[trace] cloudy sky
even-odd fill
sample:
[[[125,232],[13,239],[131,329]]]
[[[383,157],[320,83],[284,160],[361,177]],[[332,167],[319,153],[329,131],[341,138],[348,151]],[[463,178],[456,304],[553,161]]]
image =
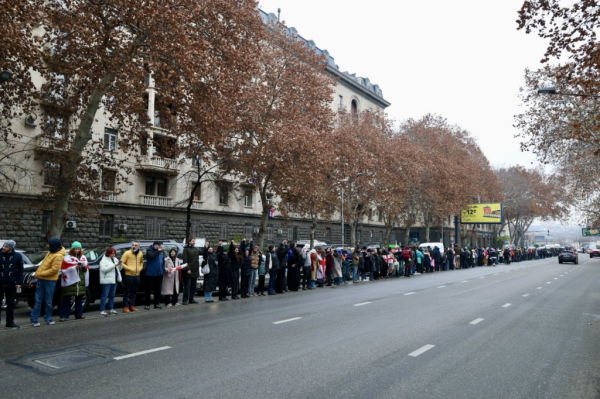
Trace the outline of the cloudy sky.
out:
[[[318,47],[329,51],[342,71],[354,72],[380,85],[386,99],[392,103],[387,113],[394,119],[418,118],[428,113],[435,113],[471,132],[476,138],[493,166],[530,165],[536,161],[531,154],[521,152],[519,146],[520,139],[515,138],[514,115],[520,112],[518,90],[523,84],[523,75],[525,67],[538,68],[547,43],[537,36],[517,31],[516,19],[523,0],[431,0],[409,1],[372,0],[368,1],[350,0],[259,0],[263,11],[275,13],[281,7],[281,18],[289,26],[295,27],[303,37],[314,40]]]

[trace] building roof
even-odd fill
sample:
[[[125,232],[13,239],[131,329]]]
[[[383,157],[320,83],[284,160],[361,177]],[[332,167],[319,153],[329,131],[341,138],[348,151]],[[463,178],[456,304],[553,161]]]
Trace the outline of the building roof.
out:
[[[297,30],[293,27],[284,27],[289,35],[297,38],[297,40],[305,42],[308,47],[314,49],[315,53],[324,55],[329,67],[334,69],[359,85],[364,89],[383,100],[384,99],[382,89],[376,84],[372,84],[368,78],[358,76],[354,73],[345,72],[341,72],[333,57],[329,53],[329,52],[316,46],[314,41],[306,39],[299,35]],[[259,8],[258,11],[262,20],[266,24],[274,24],[279,22],[277,16],[273,13],[267,13]]]

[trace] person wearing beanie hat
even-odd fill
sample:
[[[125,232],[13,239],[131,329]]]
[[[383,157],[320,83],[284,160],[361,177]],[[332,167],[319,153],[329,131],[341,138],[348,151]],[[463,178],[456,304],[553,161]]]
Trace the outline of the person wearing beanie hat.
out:
[[[4,242],[0,256],[0,300],[6,296],[6,328],[19,328],[19,325],[14,323],[14,311],[16,295],[17,291],[21,286],[23,282],[23,262],[22,255],[14,250],[16,246],[15,240],[8,240]]]
[[[39,327],[38,318],[41,312],[42,300],[45,304],[44,317],[45,322],[49,325],[55,324],[51,317],[53,308],[52,303],[53,296],[61,267],[66,252],[59,238],[49,238],[48,243],[49,251],[35,272],[35,277],[38,281],[36,286],[35,295],[35,304],[31,313],[31,323],[33,327]]]
[[[74,241],[71,246],[71,249],[77,248],[82,249],[82,246],[80,242],[76,241]]]
[[[76,241],[72,243],[71,248],[68,253],[63,259],[61,267],[62,272],[61,285],[62,288],[61,293],[62,298],[60,306],[60,317],[59,322],[68,321],[72,305],[71,298],[75,297],[75,319],[84,319],[83,312],[83,303],[86,293],[86,288],[89,284],[89,269],[87,260],[82,251],[82,247],[80,243]]]

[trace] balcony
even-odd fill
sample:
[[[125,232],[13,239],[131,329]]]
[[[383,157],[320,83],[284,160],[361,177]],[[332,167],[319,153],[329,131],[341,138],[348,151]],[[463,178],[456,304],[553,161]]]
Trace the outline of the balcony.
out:
[[[179,163],[174,159],[167,158],[163,158],[158,156],[146,156],[142,158],[140,163],[136,165],[136,169],[140,171],[149,172],[155,172],[169,174],[179,174]]]
[[[172,205],[172,198],[168,197],[164,197],[144,195],[140,195],[140,201],[142,205],[146,205],[160,207],[171,207]]]
[[[113,193],[109,193],[108,196],[102,198],[101,200],[107,202],[118,202],[118,195]]]
[[[48,135],[49,134],[41,134],[35,137],[35,147],[36,145],[35,151],[48,152],[58,152],[63,150],[57,146],[58,142],[62,139],[60,137]]]

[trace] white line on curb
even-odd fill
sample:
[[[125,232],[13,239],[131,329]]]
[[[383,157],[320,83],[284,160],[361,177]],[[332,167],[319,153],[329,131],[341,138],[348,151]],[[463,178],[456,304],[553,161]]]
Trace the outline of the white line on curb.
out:
[[[274,324],[280,324],[289,322],[301,319],[301,317],[294,317],[296,318],[292,318],[288,319],[275,322],[272,323]]]
[[[366,305],[372,303],[370,302],[366,302],[362,303],[359,303],[354,305],[355,307],[360,306]]]
[[[485,319],[482,318],[478,318],[476,319],[469,323],[469,324],[474,325],[479,323]]]
[[[414,294],[417,292],[410,292],[408,293],[403,294],[405,295],[405,296]]]
[[[409,356],[416,357],[425,352],[435,347],[435,345],[428,344],[413,352],[409,354]]]
[[[168,349],[172,348],[169,346],[164,346],[166,347],[162,347],[143,351],[130,354],[113,358],[115,360],[121,360],[134,357],[143,355]]]
[[[507,307],[511,306],[511,303],[507,303],[501,306],[504,308],[508,308]]]

